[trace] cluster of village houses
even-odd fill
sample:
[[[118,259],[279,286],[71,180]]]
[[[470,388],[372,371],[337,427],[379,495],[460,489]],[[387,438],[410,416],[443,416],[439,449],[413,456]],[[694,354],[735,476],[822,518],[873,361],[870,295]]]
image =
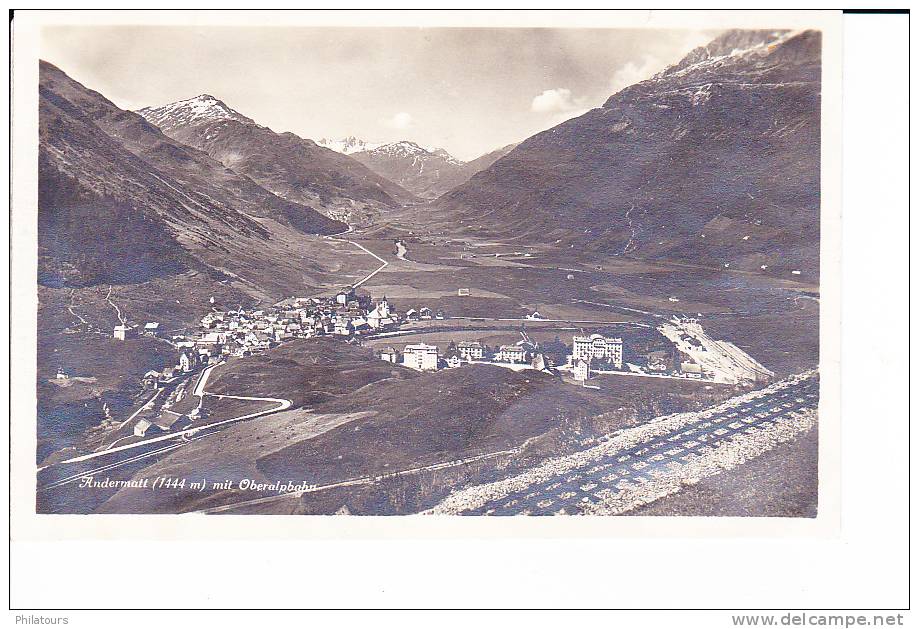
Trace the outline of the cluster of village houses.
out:
[[[170,378],[177,372],[188,372],[224,357],[254,355],[290,339],[329,335],[347,338],[363,334],[391,329],[403,322],[427,319],[444,319],[444,314],[425,307],[409,310],[401,315],[393,311],[385,296],[375,304],[368,293],[360,293],[349,287],[330,297],[293,298],[270,308],[247,310],[242,308],[224,311],[214,309],[201,319],[199,330],[191,334],[171,335],[168,340],[178,351],[177,364],[157,375],[164,379]],[[113,337],[121,341],[141,334],[157,337],[164,337],[158,322],[149,322],[142,326],[119,325],[114,328]]]
[[[246,356],[259,353],[292,338],[307,338],[326,335],[346,338],[394,329],[404,322],[426,319],[443,319],[445,314],[425,308],[411,309],[400,315],[393,310],[386,298],[373,302],[369,294],[348,288],[331,297],[291,298],[270,308],[249,310],[242,309],[222,311],[215,308],[201,319],[198,332],[169,336],[169,341],[178,351],[177,364],[160,372],[149,372],[145,379],[150,384],[192,371],[229,356]],[[592,370],[621,370],[623,366],[623,342],[621,338],[592,334],[573,337],[570,352],[561,357],[556,351],[550,357],[526,337],[517,343],[492,348],[474,339],[450,344],[443,354],[437,346],[424,343],[407,344],[401,351],[389,346],[378,354],[381,359],[422,371],[434,371],[476,362],[491,363],[517,369],[533,368],[542,371],[564,370],[579,382],[589,380]],[[122,324],[114,328],[114,338],[123,340],[137,334],[162,336],[159,323],[149,322],[141,328]],[[664,352],[650,354],[644,369],[651,373],[668,371],[671,367]],[[681,365],[684,377],[702,377],[702,372],[690,364]]]

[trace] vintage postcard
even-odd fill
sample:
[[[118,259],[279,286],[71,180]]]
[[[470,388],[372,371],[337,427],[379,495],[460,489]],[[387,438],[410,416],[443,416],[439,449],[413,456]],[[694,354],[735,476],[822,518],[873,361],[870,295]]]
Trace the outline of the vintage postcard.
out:
[[[18,305],[25,327],[26,401],[14,432],[13,456],[28,459],[24,478],[30,516],[211,514],[317,516],[345,524],[356,516],[420,515],[414,526],[446,515],[605,523],[641,516],[721,516],[815,520],[836,500],[824,501],[823,457],[835,460],[835,362],[821,355],[821,340],[834,340],[836,286],[838,191],[838,16],[808,13],[394,14],[49,13],[29,16],[29,54],[14,55],[17,130],[14,223],[35,236],[13,248],[29,282]]]

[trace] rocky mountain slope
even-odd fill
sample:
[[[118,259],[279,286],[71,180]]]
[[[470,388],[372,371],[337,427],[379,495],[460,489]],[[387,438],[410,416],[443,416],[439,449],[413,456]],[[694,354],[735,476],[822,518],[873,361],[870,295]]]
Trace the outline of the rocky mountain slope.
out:
[[[463,180],[455,181],[464,164],[460,161],[455,159],[444,150],[434,151],[426,149],[412,142],[402,141],[382,145],[372,149],[352,153],[352,157],[364,164],[377,173],[395,182],[423,198],[436,198],[443,192],[452,188]]]
[[[226,167],[249,178],[284,199],[313,207],[332,217],[358,222],[357,214],[399,206],[403,202],[415,200],[413,195],[350,157],[323,147],[289,132],[279,134],[228,107],[222,102],[209,95],[203,95],[159,107],[142,109],[137,112],[176,140],[203,151]]]
[[[215,303],[235,306],[274,302],[285,296],[340,284],[343,274],[361,272],[363,262],[333,255],[337,243],[315,235],[341,232],[348,227],[305,206],[282,199],[197,150],[173,140],[138,115],[120,109],[104,97],[78,83],[52,65],[41,62],[39,81],[38,219],[38,336],[36,381],[38,393],[38,460],[65,447],[90,444],[109,413],[125,418],[140,401],[142,373],[175,363],[175,350],[165,342],[143,337],[122,342],[112,338],[113,326],[126,321],[133,325],[155,320],[170,332],[193,326]],[[59,386],[54,374],[61,367],[77,377]]]
[[[431,199],[436,198],[467,181],[476,173],[489,166],[509,151],[513,145],[492,152],[468,163],[458,160],[442,149],[427,149],[407,140],[383,145],[370,149],[352,153],[352,157],[360,161],[379,174],[411,191],[420,197]]]
[[[191,268],[219,274],[245,259],[255,262],[250,252],[263,249],[272,236],[272,225],[308,233],[328,234],[343,230],[346,226],[321,215],[310,208],[281,198],[227,168],[201,152],[170,139],[137,114],[121,110],[97,92],[89,90],[52,65],[42,62],[40,69],[39,102],[39,280],[49,285],[90,285],[98,283],[140,282]]]
[[[603,106],[527,139],[503,158],[439,200],[429,219],[471,232],[561,244],[605,253],[676,259],[703,265],[790,274],[792,269],[816,279],[819,236],[821,36],[819,32],[729,31],[654,77],[612,95]]]
[[[466,163],[465,166],[470,178],[477,173],[487,168],[506,155],[519,145],[519,143],[512,143],[494,150]]]

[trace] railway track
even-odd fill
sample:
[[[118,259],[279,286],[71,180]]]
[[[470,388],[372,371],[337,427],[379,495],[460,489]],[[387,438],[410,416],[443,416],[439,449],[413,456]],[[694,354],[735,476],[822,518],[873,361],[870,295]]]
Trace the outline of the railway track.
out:
[[[808,425],[809,420],[801,421],[815,412],[819,399],[819,377],[814,373],[729,401],[706,411],[682,414],[662,419],[661,426],[649,425],[627,430],[607,443],[570,455],[556,458],[533,469],[510,478],[464,489],[445,500],[432,512],[468,515],[548,515],[564,513],[608,512],[611,504],[629,504],[632,497],[654,493],[653,486],[665,479],[672,486],[674,479],[694,480],[701,470],[729,469],[732,463],[743,463],[743,451],[753,454],[764,447],[772,448],[777,432],[784,428],[795,429]],[[635,430],[645,435],[620,448],[615,447],[617,439],[627,438]],[[724,461],[716,461],[722,453]]]

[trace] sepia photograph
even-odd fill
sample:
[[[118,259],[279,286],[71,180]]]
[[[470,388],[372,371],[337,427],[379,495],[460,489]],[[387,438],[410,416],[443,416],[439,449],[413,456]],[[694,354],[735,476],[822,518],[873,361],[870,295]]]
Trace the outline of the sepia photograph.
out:
[[[77,24],[42,27],[38,76],[37,434],[35,510],[46,514],[176,514],[564,516],[767,516],[814,518],[818,513],[822,33],[811,28],[476,28],[171,26]]]

